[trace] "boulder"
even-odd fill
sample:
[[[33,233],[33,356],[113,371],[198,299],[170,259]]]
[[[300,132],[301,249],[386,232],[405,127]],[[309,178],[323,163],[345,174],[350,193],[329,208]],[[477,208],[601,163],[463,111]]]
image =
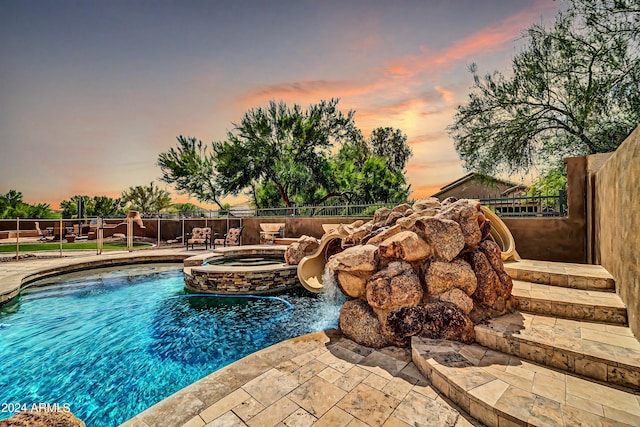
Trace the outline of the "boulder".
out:
[[[404,216],[402,213],[393,211],[389,215],[386,220],[384,224],[386,226],[393,226],[396,222],[398,220],[402,218],[404,218]]]
[[[428,197],[430,198],[421,199],[413,203],[412,209],[416,212],[419,212],[427,209],[436,208],[440,208],[440,203],[438,199],[434,197]]]
[[[419,230],[420,234],[433,250],[436,256],[449,262],[456,257],[464,247],[465,243],[464,236],[459,224],[454,221],[435,217],[424,217],[416,220],[415,227]]]
[[[459,224],[464,237],[465,247],[474,249],[480,242],[482,238],[482,233],[479,225],[479,221],[478,217],[480,206],[477,200],[462,199],[445,206],[442,211],[435,216],[439,218],[453,220]]]
[[[391,212],[391,209],[384,207],[383,207],[376,210],[373,217],[373,223],[375,224],[379,223],[383,223],[387,218]]]
[[[408,346],[408,337],[419,335],[422,331],[425,318],[425,313],[422,306],[415,306],[413,307],[402,307],[389,312],[386,318],[385,327],[390,340],[396,345],[401,346]]]
[[[396,212],[401,214],[404,216],[405,216],[405,212],[411,209],[411,205],[410,205],[406,203],[395,206],[392,210],[392,212]]]
[[[415,233],[411,231],[402,231],[388,238],[379,244],[378,250],[381,257],[399,259],[407,261],[415,261],[424,259],[432,255],[431,247]]]
[[[453,288],[439,295],[438,298],[441,301],[448,302],[454,304],[468,315],[470,314],[474,306],[473,301],[465,292],[457,288]]]
[[[368,245],[360,245],[348,248],[341,252],[330,257],[326,265],[331,270],[335,272],[341,271],[350,272],[363,272],[365,273],[374,271],[377,268],[379,259],[378,254],[378,247],[366,244]]]
[[[511,279],[506,273],[502,273],[505,277],[500,277],[498,273],[493,268],[485,254],[481,250],[476,250],[470,254],[469,260],[472,268],[477,278],[478,284],[477,288],[472,296],[475,303],[488,307],[497,312],[504,312],[507,308],[507,300],[510,298],[512,285]]]
[[[298,239],[298,241],[293,243],[288,246],[285,252],[285,262],[290,265],[297,265],[304,257],[313,253],[317,250],[319,246],[319,242],[316,238],[304,235]]]
[[[346,245],[356,245],[360,243],[362,238],[366,235],[371,232],[372,226],[370,222],[365,223],[361,220],[359,220],[350,225],[341,228],[339,227],[340,232],[348,235],[344,239]]]
[[[389,340],[382,332],[380,323],[377,316],[369,305],[363,299],[353,299],[345,302],[340,310],[339,321],[339,327],[344,336],[360,344],[368,347],[377,348],[385,347],[390,344]]]
[[[434,198],[420,200],[412,206],[404,204],[391,209],[380,208],[369,223],[357,223],[347,227],[349,236],[341,241],[335,241],[337,249],[327,263],[343,293],[352,298],[343,305],[339,320],[339,326],[347,337],[363,345],[378,348],[388,345],[409,346],[411,336],[453,340],[469,343],[474,341],[474,325],[487,318],[504,314],[513,308],[515,299],[511,296],[512,282],[504,270],[499,246],[487,238],[492,226],[481,210],[478,201],[449,199],[441,204]],[[340,252],[348,244],[357,245]]]
[[[443,339],[463,342],[469,344],[474,342],[475,338],[474,327],[473,323],[467,314],[455,305],[448,302],[436,301],[438,302],[427,303],[422,306],[424,313],[424,321],[422,329],[418,336],[433,339]]]
[[[33,409],[18,413],[7,419],[0,422],[3,427],[86,427],[85,423],[68,410],[62,407],[57,411],[50,410],[44,411],[40,411]]]
[[[486,240],[481,242],[478,248],[487,258],[491,265],[493,269],[497,272],[504,272],[504,267],[501,254],[502,254],[501,250],[497,243],[491,240]]]
[[[422,301],[423,295],[423,290],[419,279],[410,264],[403,262],[392,262],[385,268],[371,276],[366,285],[366,296],[368,304],[374,308],[384,310],[390,310],[400,307],[417,305]]]
[[[396,224],[395,226],[382,228],[375,231],[366,236],[362,240],[367,243],[374,244],[378,244],[382,242],[388,238],[402,231],[401,225]]]
[[[425,288],[428,296],[434,296],[448,291],[454,288],[458,288],[465,292],[469,296],[474,293],[478,284],[474,271],[468,263],[461,259],[457,259],[450,263],[441,261],[433,261],[427,270],[424,278]]]
[[[343,271],[338,271],[337,278],[337,283],[343,294],[350,297],[355,298],[359,298],[365,295],[366,284],[368,276],[363,277],[361,276]]]

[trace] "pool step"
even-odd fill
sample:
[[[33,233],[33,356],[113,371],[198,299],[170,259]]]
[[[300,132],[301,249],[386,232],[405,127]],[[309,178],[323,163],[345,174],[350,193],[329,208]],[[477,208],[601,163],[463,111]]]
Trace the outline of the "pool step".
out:
[[[640,424],[640,396],[631,392],[622,390],[564,373],[503,353],[476,344],[466,345],[462,343],[442,340],[432,340],[412,337],[412,361],[439,391],[476,419],[489,426],[496,427],[515,425],[530,426],[554,425],[561,426],[603,425],[631,426]]]
[[[605,269],[599,265],[565,263],[531,260],[522,260],[515,262],[505,262],[504,265],[505,270],[513,279],[546,285],[586,290],[615,291],[615,282],[613,276]]]
[[[617,294],[610,292],[566,288],[514,280],[512,294],[516,298],[517,308],[521,311],[573,319],[593,321],[625,325],[627,324],[627,310],[625,305]]]
[[[640,344],[628,327],[556,318],[535,314],[517,312],[492,319],[485,324],[475,326],[476,340],[480,345],[518,357],[597,380],[633,389],[640,390]]]

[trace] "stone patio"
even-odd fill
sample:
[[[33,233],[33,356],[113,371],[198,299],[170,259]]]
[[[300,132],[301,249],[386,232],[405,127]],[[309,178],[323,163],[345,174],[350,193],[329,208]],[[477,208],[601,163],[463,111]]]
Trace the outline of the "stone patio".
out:
[[[181,426],[185,427],[216,426],[351,426],[468,426],[479,425],[434,389],[412,362],[410,350],[391,347],[375,350],[357,344],[345,338],[336,329],[291,339],[255,353],[208,376],[148,409],[120,427]]]

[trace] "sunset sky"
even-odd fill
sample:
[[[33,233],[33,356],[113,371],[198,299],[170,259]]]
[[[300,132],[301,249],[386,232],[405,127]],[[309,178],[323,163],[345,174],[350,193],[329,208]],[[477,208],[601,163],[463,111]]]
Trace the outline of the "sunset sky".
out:
[[[550,22],[561,4],[551,0],[462,0],[370,1],[347,0],[193,1],[66,1],[0,0],[0,192],[21,191],[28,203],[48,202],[56,209],[61,201],[77,194],[119,196],[124,189],[153,181],[172,192],[171,187],[159,181],[158,154],[176,145],[176,135],[193,136],[205,142],[222,139],[247,110],[277,99],[305,106],[338,96],[341,110],[354,109],[356,122],[367,136],[374,127],[393,126],[406,133],[414,154],[406,171],[415,198],[426,196],[465,173],[445,128],[452,123],[456,106],[465,101],[473,79],[467,70],[472,61],[478,63],[481,73],[507,69],[521,42],[521,31],[534,22]],[[176,196],[175,201],[188,201],[185,196]]]

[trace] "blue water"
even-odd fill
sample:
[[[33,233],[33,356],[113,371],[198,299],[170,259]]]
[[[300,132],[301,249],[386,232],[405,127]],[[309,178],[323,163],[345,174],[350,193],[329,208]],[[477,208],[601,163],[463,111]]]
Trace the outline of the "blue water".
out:
[[[340,302],[331,302],[299,289],[276,295],[283,299],[250,299],[191,296],[185,293],[181,267],[151,266],[99,270],[63,276],[41,285],[24,290],[15,301],[0,307],[0,402],[30,406],[34,404],[66,405],[90,427],[116,426],[178,390],[216,370],[253,352],[292,337],[336,326]],[[9,412],[0,412],[0,419],[10,416]]]

